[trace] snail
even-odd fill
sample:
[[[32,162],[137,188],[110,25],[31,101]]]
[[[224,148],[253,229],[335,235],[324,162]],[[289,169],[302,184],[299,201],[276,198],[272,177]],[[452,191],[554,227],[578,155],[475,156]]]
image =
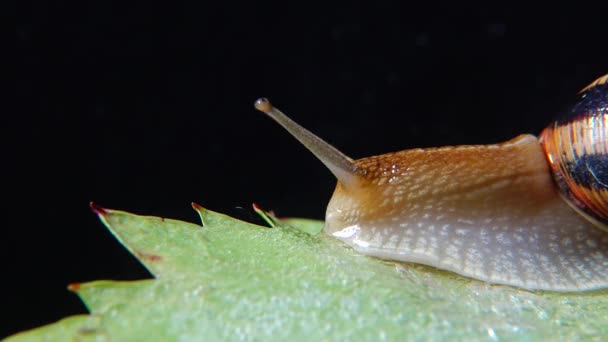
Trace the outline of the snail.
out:
[[[405,150],[354,160],[290,119],[263,97],[255,102],[255,108],[273,118],[318,158],[337,177],[337,185],[327,207],[324,232],[340,240],[362,254],[388,260],[424,264],[489,283],[508,285],[529,290],[573,292],[608,288],[608,74],[582,90],[567,117],[559,118],[542,131],[539,138],[529,134],[523,134],[505,142],[487,145],[472,145]]]

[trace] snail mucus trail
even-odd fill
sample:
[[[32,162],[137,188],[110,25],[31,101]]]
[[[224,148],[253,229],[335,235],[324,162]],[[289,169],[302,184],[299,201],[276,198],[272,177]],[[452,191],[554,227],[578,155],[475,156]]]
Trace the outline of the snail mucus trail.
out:
[[[255,107],[269,116],[281,125],[307,148],[334,174],[338,181],[326,211],[325,232],[339,239],[360,253],[384,259],[429,265],[490,283],[510,285],[527,289],[567,292],[608,288],[608,241],[607,222],[589,217],[563,199],[553,179],[543,146],[535,136],[526,133],[500,144],[459,146],[405,150],[356,160],[352,159],[287,117],[263,97],[255,102]],[[590,90],[600,90],[596,98],[604,107],[594,109],[600,119],[600,151],[608,150],[607,75],[584,90],[582,97]],[[604,187],[597,196],[608,196],[608,188]],[[549,139],[544,131],[543,140]]]

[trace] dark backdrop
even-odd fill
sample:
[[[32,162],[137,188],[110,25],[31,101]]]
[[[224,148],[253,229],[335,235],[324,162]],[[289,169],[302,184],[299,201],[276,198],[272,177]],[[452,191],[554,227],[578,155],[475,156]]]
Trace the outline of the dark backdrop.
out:
[[[231,2],[210,1],[110,3],[106,2],[35,2],[17,6],[17,111],[2,113],[6,138],[3,156],[5,219],[3,238],[5,300],[2,336],[86,311],[75,295],[65,290],[68,283],[104,279],[138,279],[150,275],[117,243],[87,207],[90,200],[110,208],[198,222],[190,201],[247,220],[255,220],[250,205],[253,201],[284,216],[303,216],[321,219],[335,182],[330,174],[292,138],[251,106],[258,96],[266,96],[293,118],[354,158],[412,147],[499,142],[524,132],[538,133],[578,90],[608,70],[605,13],[593,6],[583,5],[508,8],[502,3],[468,6],[436,3],[366,2],[267,5],[256,1]]]

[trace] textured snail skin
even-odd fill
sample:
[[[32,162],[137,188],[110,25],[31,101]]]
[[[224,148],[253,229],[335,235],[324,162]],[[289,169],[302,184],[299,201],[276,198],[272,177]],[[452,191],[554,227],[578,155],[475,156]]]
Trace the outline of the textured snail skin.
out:
[[[356,189],[347,189],[339,183],[327,208],[325,232],[340,239],[362,254],[393,260],[425,264],[488,282],[515,286],[528,289],[560,291],[582,291],[608,287],[608,235],[580,216],[562,200],[553,184],[541,146],[533,135],[523,135],[502,144],[409,150],[354,161],[359,168],[367,172],[366,180]]]
[[[571,199],[569,193],[561,195],[552,175],[559,150],[546,153],[538,139],[531,135],[521,135],[502,144],[462,146],[408,150],[353,160],[288,118],[265,99],[256,101],[256,108],[266,113],[285,128],[323,162],[339,181],[327,208],[325,232],[341,240],[363,254],[391,260],[424,264],[492,283],[509,285],[532,290],[546,290],[564,292],[584,291],[608,288],[608,235],[601,217],[592,216]],[[607,75],[585,88],[584,93],[606,84]],[[594,155],[605,157],[606,142],[602,140],[603,145],[593,149]],[[545,144],[555,138],[547,129],[543,135]],[[591,196],[603,195],[602,181],[593,185],[601,189]],[[600,136],[608,136],[606,125],[599,128]],[[608,170],[603,163],[596,169],[603,172]],[[582,160],[583,153],[577,153],[573,160]],[[603,198],[594,203],[604,209]],[[605,124],[605,107],[602,113]]]

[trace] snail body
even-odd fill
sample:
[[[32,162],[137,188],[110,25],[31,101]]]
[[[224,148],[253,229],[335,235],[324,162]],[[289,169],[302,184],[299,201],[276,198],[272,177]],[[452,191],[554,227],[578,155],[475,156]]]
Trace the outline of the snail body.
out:
[[[265,99],[256,101],[256,108],[266,113],[284,127],[311,151],[339,179],[326,211],[325,233],[339,239],[360,253],[384,259],[429,265],[483,281],[535,290],[546,290],[566,292],[608,288],[608,151],[608,87],[606,75],[582,91],[575,117],[556,121],[541,133],[540,139],[526,133],[500,144],[413,149],[353,160],[288,118]],[[585,176],[576,176],[582,167],[586,170]],[[571,146],[562,140],[575,138]],[[590,142],[581,138],[589,136]]]

